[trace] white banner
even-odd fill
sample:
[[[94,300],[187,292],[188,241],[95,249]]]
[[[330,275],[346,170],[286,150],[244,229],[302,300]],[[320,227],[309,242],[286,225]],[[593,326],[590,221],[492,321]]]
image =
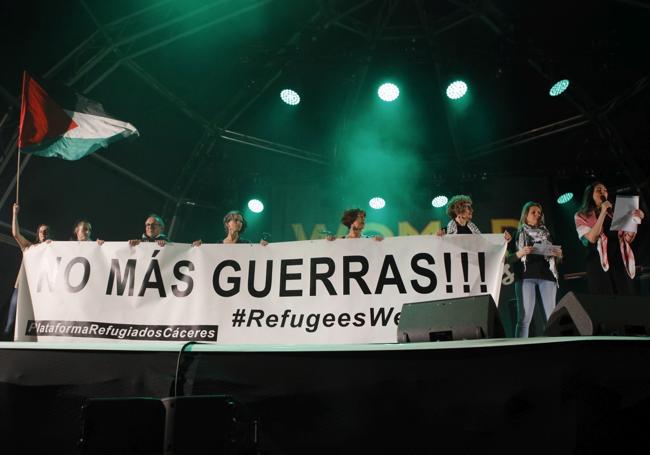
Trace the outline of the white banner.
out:
[[[367,239],[349,239],[302,241],[268,244],[203,245],[171,244],[162,247],[147,242],[131,248],[126,242],[54,242],[31,247],[24,252],[25,272],[19,286],[19,300],[16,327],[16,340],[81,341],[121,340],[126,341],[200,341],[228,344],[326,344],[395,342],[400,311],[404,303],[463,297],[489,293],[498,302],[506,244],[501,234],[481,235],[416,236],[387,238],[382,241]]]

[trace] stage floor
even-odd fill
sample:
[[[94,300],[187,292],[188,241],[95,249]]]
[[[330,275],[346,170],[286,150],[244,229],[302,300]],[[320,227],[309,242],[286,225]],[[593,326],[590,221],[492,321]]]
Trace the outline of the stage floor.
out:
[[[604,449],[619,453],[645,453],[650,437],[645,427],[650,408],[650,338],[624,337],[561,337],[553,338],[465,340],[427,343],[329,346],[281,346],[192,344],[179,356],[183,343],[0,343],[0,425],[6,436],[5,453],[46,453],[56,449],[65,453],[80,453],[77,444],[80,435],[81,407],[87,397],[168,397],[174,395],[228,395],[244,405],[259,422],[260,452],[269,454],[304,453],[385,453],[394,451],[430,453],[451,450],[461,453],[476,450],[518,450],[525,445],[531,453],[596,453]],[[33,451],[24,451],[25,440]]]
[[[650,337],[595,336],[585,337],[536,337],[523,339],[511,338],[486,339],[409,343],[358,344],[336,345],[261,345],[257,344],[227,345],[212,343],[196,343],[188,345],[185,349],[186,352],[316,352],[348,352],[371,351],[412,351],[442,349],[461,349],[494,348],[524,345],[550,344],[580,342],[594,342],[603,341],[607,342],[650,341]],[[100,341],[96,342],[0,342],[0,349],[37,350],[124,351],[144,351],[177,352],[187,343],[179,342],[115,342]]]

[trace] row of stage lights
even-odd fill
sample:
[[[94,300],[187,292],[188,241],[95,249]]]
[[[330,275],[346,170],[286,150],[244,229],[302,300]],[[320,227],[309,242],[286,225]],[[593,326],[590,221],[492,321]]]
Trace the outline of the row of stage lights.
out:
[[[394,101],[399,97],[400,91],[398,86],[393,83],[387,82],[378,87],[377,94],[380,99],[386,102],[390,102]],[[457,80],[450,83],[446,90],[447,97],[452,100],[457,100],[464,97],[468,90],[468,86],[463,80]],[[280,95],[282,101],[289,105],[294,106],[299,104],[301,100],[300,95],[294,90],[288,88],[281,90]],[[569,79],[562,79],[555,83],[549,90],[549,96],[554,97],[559,95],[565,91],[569,85]]]
[[[377,196],[370,199],[368,205],[373,209],[378,210],[383,209],[386,205],[386,200],[379,196]],[[434,208],[441,208],[445,206],[448,202],[448,198],[444,195],[438,195],[432,199],[431,204]]]
[[[251,199],[247,205],[250,211],[254,213],[261,213],[264,209],[264,204],[259,199]],[[377,196],[370,199],[368,204],[373,209],[378,210],[383,209],[386,205],[386,200],[379,196]],[[447,205],[448,201],[448,197],[444,195],[437,195],[432,199],[431,204],[434,208],[441,208]],[[572,200],[574,196],[573,192],[568,192],[561,195],[557,198],[557,203],[561,205],[565,204]]]
[[[375,196],[369,200],[369,206],[373,209],[378,210],[383,209],[386,205],[386,200],[379,196]],[[434,208],[441,208],[446,206],[449,200],[447,196],[443,195],[437,195],[432,199],[431,204]],[[557,203],[560,205],[566,204],[573,199],[574,195],[572,192],[568,192],[561,195],[557,198]]]

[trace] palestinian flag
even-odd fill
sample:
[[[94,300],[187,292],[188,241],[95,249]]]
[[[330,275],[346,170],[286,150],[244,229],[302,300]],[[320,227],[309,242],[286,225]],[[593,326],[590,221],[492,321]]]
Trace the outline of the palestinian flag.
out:
[[[24,71],[23,80],[18,145],[22,152],[45,157],[58,157],[68,160],[77,160],[116,141],[139,133],[131,124],[114,119],[105,113],[100,103],[88,99],[71,91],[66,87],[50,87],[46,88]]]

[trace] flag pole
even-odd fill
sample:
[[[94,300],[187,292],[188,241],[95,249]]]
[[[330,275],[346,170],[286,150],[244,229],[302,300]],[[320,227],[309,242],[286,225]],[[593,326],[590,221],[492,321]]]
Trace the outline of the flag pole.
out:
[[[16,186],[16,199],[15,203],[19,206],[19,191],[20,185],[21,163],[22,130],[27,107],[27,97],[26,92],[28,75],[26,70],[23,70],[21,89],[21,98],[20,102],[21,108],[20,112],[19,131],[18,138],[16,139],[17,151],[17,163]]]
[[[17,150],[17,165],[16,186],[16,204],[19,205],[19,193],[20,177],[21,171],[20,173],[21,157],[21,153],[19,147]]]

